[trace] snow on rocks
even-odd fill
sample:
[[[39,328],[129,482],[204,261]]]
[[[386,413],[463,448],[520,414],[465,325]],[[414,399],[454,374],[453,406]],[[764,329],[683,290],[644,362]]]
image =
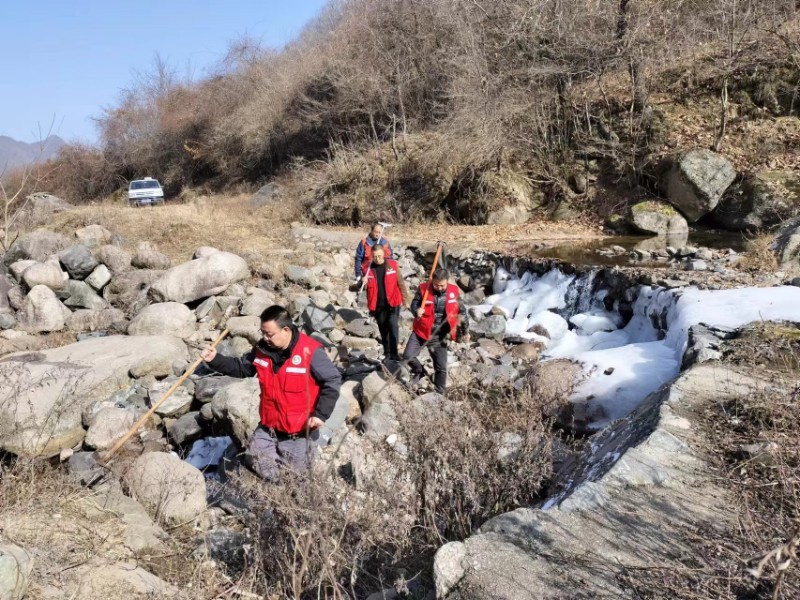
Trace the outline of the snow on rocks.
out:
[[[577,361],[584,365],[586,379],[577,386],[571,398],[573,402],[588,401],[601,409],[588,411],[604,417],[595,427],[629,413],[646,396],[677,375],[687,346],[689,328],[698,324],[736,328],[756,319],[800,321],[800,290],[790,286],[771,288],[752,288],[710,291],[689,288],[679,291],[641,286],[637,289],[638,296],[633,306],[633,317],[621,328],[623,320],[619,313],[606,310],[604,289],[593,293],[590,285],[584,285],[581,297],[569,299],[580,286],[580,278],[554,269],[540,276],[527,272],[520,279],[498,269],[495,279],[496,293],[476,308],[486,315],[497,306],[509,315],[504,336],[538,341],[545,346],[543,359],[564,358]]]

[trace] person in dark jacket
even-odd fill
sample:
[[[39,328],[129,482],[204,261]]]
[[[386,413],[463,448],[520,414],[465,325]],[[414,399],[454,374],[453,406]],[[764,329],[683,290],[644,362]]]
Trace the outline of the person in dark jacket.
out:
[[[385,258],[385,251],[383,247],[377,247],[373,251],[371,264],[366,274],[366,284],[367,306],[378,326],[384,351],[384,358],[388,361],[399,361],[398,347],[399,331],[398,323],[400,310],[403,305],[407,305],[408,291],[398,265],[396,261]]]
[[[383,234],[383,226],[379,223],[374,223],[368,236],[361,241],[357,247],[355,258],[355,280],[360,280],[364,277],[371,261],[373,250],[377,247],[385,247],[385,258],[392,258],[392,250],[388,240]]]
[[[469,341],[469,322],[465,307],[461,301],[459,288],[449,282],[449,272],[445,269],[439,268],[434,273],[431,282],[422,283],[411,304],[411,312],[415,314],[412,333],[407,343],[403,357],[407,362],[412,374],[411,385],[415,385],[425,374],[424,368],[417,358],[423,347],[427,347],[434,363],[434,385],[437,393],[444,393],[447,379],[447,350],[450,340],[458,340]]]
[[[211,346],[204,349],[201,356],[211,369],[229,376],[243,378],[257,376],[260,384],[260,422],[245,453],[246,464],[265,480],[278,482],[280,467],[288,467],[299,472],[309,467],[309,438],[330,416],[338,399],[341,385],[341,375],[318,342],[301,332],[293,325],[288,310],[275,304],[267,309],[260,316],[263,339],[256,344],[251,352],[241,359],[219,355]]]

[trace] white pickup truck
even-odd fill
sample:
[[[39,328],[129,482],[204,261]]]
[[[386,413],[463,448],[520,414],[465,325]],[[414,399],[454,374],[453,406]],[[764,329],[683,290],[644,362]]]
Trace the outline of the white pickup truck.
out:
[[[164,204],[164,192],[158,180],[148,177],[143,179],[130,181],[128,195],[128,199],[130,206],[141,206],[157,204]]]

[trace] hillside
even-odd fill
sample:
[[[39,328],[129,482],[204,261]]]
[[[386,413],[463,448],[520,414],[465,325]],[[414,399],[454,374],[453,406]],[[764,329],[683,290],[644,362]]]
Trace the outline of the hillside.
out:
[[[674,154],[697,147],[714,149],[734,165],[737,181],[745,183],[762,170],[796,169],[800,129],[797,118],[800,57],[796,3],[788,0],[684,3],[629,0],[619,3],[563,3],[552,0],[506,0],[486,4],[454,0],[388,2],[351,0],[331,3],[294,43],[279,52],[264,50],[246,41],[233,45],[212,75],[199,81],[185,82],[162,64],[100,116],[100,146],[65,148],[49,188],[75,202],[111,195],[122,182],[146,173],[159,178],[174,196],[191,187],[206,192],[247,190],[276,179],[295,214],[319,222],[357,223],[378,217],[396,221],[506,222],[586,216],[594,220],[621,213],[636,200],[669,196],[661,178]]]
[[[19,141],[7,136],[0,136],[0,173],[36,162],[43,162],[55,157],[66,143],[60,137],[53,135],[40,142],[28,143]]]

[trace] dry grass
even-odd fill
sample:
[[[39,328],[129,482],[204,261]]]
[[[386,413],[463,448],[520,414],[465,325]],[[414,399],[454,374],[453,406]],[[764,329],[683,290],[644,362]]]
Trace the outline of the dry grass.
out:
[[[91,224],[99,224],[122,238],[124,247],[134,251],[139,241],[154,241],[160,250],[175,261],[184,261],[190,258],[193,251],[200,246],[213,246],[219,249],[242,254],[257,254],[285,246],[288,224],[292,217],[291,211],[287,211],[285,203],[274,209],[267,207],[254,209],[250,205],[250,194],[232,195],[198,196],[185,203],[169,202],[164,206],[139,208],[132,208],[123,203],[110,200],[91,205],[79,206],[66,213],[54,215],[45,227],[72,236],[75,229]]]
[[[742,259],[737,265],[741,269],[753,272],[772,272],[776,270],[778,266],[777,258],[772,246],[773,246],[775,239],[773,235],[766,233],[760,233],[755,235],[747,241],[746,247],[746,251]]]

